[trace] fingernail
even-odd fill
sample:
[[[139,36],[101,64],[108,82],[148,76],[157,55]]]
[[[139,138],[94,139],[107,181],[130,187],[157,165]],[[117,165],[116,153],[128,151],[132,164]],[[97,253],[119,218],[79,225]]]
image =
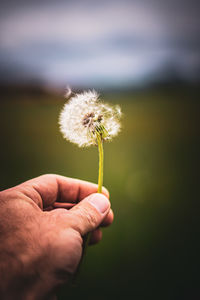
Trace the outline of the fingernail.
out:
[[[104,213],[107,211],[110,205],[109,201],[104,195],[97,193],[92,195],[91,195],[88,200],[99,212],[103,214]]]

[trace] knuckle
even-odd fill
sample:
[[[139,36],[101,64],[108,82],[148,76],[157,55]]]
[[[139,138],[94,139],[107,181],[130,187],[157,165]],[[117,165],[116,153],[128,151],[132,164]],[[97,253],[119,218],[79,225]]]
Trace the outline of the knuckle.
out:
[[[89,210],[86,208],[81,208],[76,211],[76,213],[78,217],[77,220],[79,221],[75,224],[74,224],[75,229],[79,231],[81,234],[82,235],[86,232],[88,232],[94,229],[98,226],[98,216],[90,210]]]
[[[93,228],[95,228],[97,225],[98,219],[96,215],[96,214],[89,212],[86,210],[85,215],[86,220],[87,218],[87,223]]]

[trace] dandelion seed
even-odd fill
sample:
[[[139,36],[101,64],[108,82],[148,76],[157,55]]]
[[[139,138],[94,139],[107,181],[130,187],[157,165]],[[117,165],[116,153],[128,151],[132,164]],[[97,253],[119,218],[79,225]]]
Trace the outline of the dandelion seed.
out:
[[[67,85],[65,89],[65,94],[64,95],[66,99],[69,99],[72,95],[72,91],[70,87],[70,86]]]

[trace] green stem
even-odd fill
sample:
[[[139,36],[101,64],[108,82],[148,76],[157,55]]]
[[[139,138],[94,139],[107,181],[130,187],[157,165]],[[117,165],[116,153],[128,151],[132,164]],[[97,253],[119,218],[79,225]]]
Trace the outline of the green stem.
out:
[[[99,155],[99,163],[98,180],[98,187],[97,191],[98,193],[102,193],[103,177],[103,161],[104,157],[103,148],[103,143],[102,136],[98,133],[96,133],[98,147]],[[84,255],[90,240],[91,234],[92,233],[88,233],[87,238],[86,236],[85,247],[83,252],[83,256]]]
[[[98,188],[97,192],[100,193],[102,193],[103,177],[103,161],[104,157],[103,148],[103,143],[101,135],[97,134],[97,139],[99,155],[99,165],[98,182]]]
[[[96,134],[97,142],[98,146],[99,158],[99,163],[98,180],[98,187],[97,191],[98,193],[102,193],[103,177],[103,161],[104,157],[103,148],[103,142],[101,134],[97,133]],[[87,248],[90,241],[91,236],[91,232],[90,232],[85,236],[84,240],[84,244],[83,248],[82,257],[78,267],[75,276],[74,274],[73,283],[75,283],[76,282],[78,274],[80,271],[81,266],[86,253]]]

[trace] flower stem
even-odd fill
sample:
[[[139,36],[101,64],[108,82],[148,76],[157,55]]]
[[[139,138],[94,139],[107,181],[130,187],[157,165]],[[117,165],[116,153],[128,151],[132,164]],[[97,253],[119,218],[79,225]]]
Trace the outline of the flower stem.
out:
[[[104,158],[103,147],[103,141],[101,135],[97,134],[97,139],[99,155],[99,165],[98,182],[98,188],[97,192],[100,193],[102,192],[103,178],[103,162]]]
[[[102,193],[103,177],[103,161],[104,157],[103,146],[103,142],[102,138],[100,134],[97,134],[97,140],[99,155],[99,164],[98,181],[98,187],[97,191],[98,193]],[[91,232],[89,233],[88,233],[86,238],[85,245],[83,253],[84,256],[86,251],[86,250],[90,241],[91,236]]]
[[[104,158],[103,145],[103,141],[102,136],[98,133],[96,133],[97,142],[98,146],[99,158],[99,163],[98,180],[98,187],[97,191],[98,193],[102,193],[103,177],[103,162]],[[89,244],[91,236],[91,232],[89,232],[84,238],[84,243],[83,248],[82,257],[76,272],[73,279],[73,283],[75,283],[77,279],[78,274],[80,271],[81,266],[83,261],[84,256],[85,258],[87,248]]]

